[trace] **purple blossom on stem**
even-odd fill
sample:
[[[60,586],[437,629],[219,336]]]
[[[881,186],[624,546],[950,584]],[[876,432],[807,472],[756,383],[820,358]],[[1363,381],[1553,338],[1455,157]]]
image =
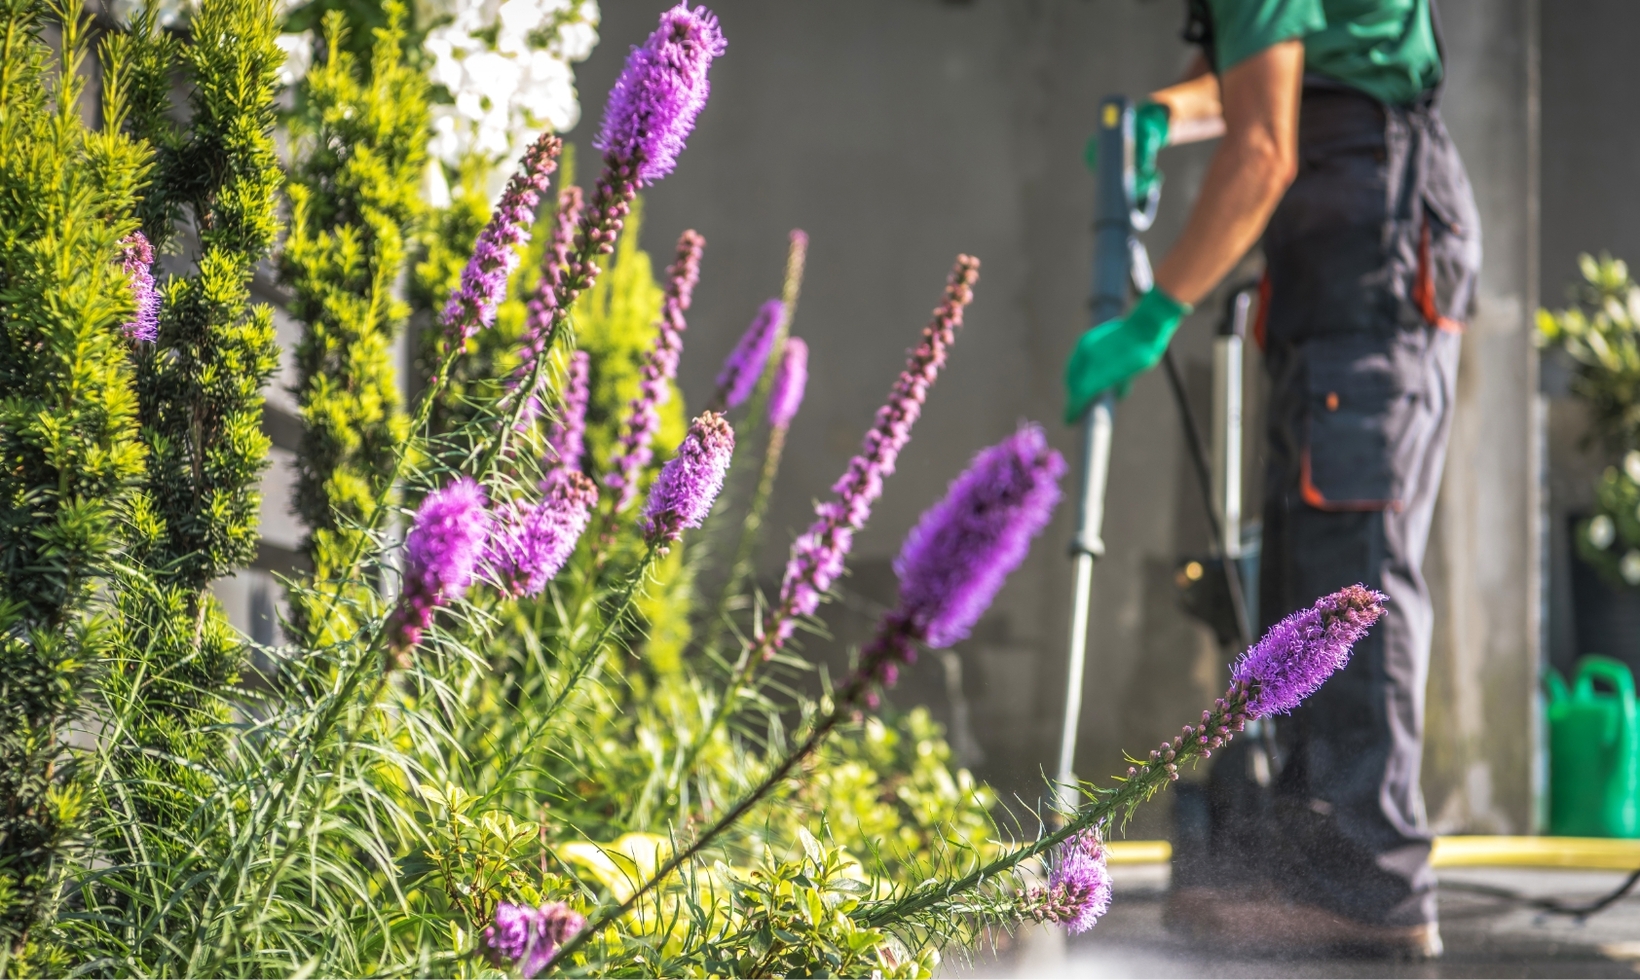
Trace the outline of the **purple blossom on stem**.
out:
[[[151,270],[154,259],[151,245],[141,231],[135,231],[120,241],[123,270],[128,278],[135,311],[133,317],[122,325],[122,331],[129,340],[153,343],[158,337],[158,318],[161,299]]]
[[[675,262],[667,269],[668,283],[653,346],[646,353],[641,372],[639,394],[629,403],[628,414],[605,485],[615,492],[611,513],[621,513],[636,498],[639,475],[653,457],[651,443],[660,423],[658,408],[669,399],[682,345],[682,335],[688,324],[684,315],[691,305],[693,288],[698,280],[700,259],[705,240],[693,230],[686,230],[679,239]]]
[[[874,427],[864,437],[862,452],[851,460],[846,472],[832,488],[836,498],[816,505],[816,520],[794,543],[777,602],[765,617],[759,650],[764,660],[772,657],[795,630],[795,617],[813,614],[822,596],[843,570],[854,532],[864,526],[882,489],[884,479],[893,473],[898,454],[908,441],[927,394],[942,367],[978,275],[979,261],[971,256],[960,255],[950,275],[944,297],[890,393],[887,403],[879,409]]]
[[[840,688],[850,695],[863,694],[868,704],[875,704],[874,684],[893,685],[900,664],[913,662],[919,641],[939,649],[965,638],[1050,519],[1061,495],[1058,482],[1067,468],[1061,455],[1049,447],[1039,426],[1025,425],[1001,443],[980,452],[950,486],[944,498],[924,513],[907,537],[893,567],[899,579],[899,601],[861,655],[859,668]]]
[[[471,479],[462,477],[427,496],[418,509],[406,540],[403,592],[389,626],[389,642],[400,664],[430,623],[436,607],[460,596],[472,582],[490,529],[491,518],[485,507],[485,492]]]
[[[542,257],[540,272],[535,289],[526,306],[527,314],[519,364],[507,382],[509,390],[526,383],[535,369],[536,362],[551,347],[557,324],[555,316],[571,260],[571,251],[583,209],[582,192],[578,186],[571,185],[560,190],[550,239]],[[527,426],[535,421],[541,409],[539,390],[531,392],[521,411],[520,426]]]
[[[700,528],[722,488],[733,455],[734,432],[722,414],[708,411],[695,419],[673,458],[664,465],[654,481],[644,508],[643,529],[651,541],[663,544],[677,540],[683,528]]]
[[[1165,771],[1170,780],[1177,780],[1179,762],[1194,755],[1207,758],[1242,731],[1249,720],[1291,711],[1347,663],[1352,649],[1382,614],[1385,595],[1357,584],[1320,598],[1311,608],[1294,613],[1274,626],[1234,664],[1229,690],[1201,715],[1200,724],[1184,725],[1181,734],[1150,752],[1148,759],[1128,769],[1130,780],[1147,772]]]
[[[502,902],[497,905],[493,924],[484,930],[483,937],[492,959],[499,965],[516,964],[522,976],[530,980],[545,970],[550,964],[559,947],[579,933],[585,924],[584,917],[562,902],[542,905],[538,907]]]
[[[1040,426],[1028,424],[997,445],[981,451],[950,486],[944,499],[925,512],[907,537],[893,567],[899,580],[900,606],[931,647],[945,647],[965,638],[1051,517],[1061,496],[1059,481],[1067,468],[1063,457],[1049,446]]]
[[[582,471],[586,414],[590,396],[589,381],[590,356],[584,351],[577,350],[569,356],[562,391],[562,398],[557,417],[552,421],[547,438],[551,463],[577,471]]]
[[[634,47],[608,99],[602,124],[594,146],[609,157],[636,165],[635,177],[640,187],[671,173],[709,93],[708,70],[713,59],[725,52],[726,44],[714,15],[704,8],[689,9],[686,0],[661,14],[660,24],[641,46]]]
[[[801,338],[788,338],[771,387],[767,411],[770,428],[785,429],[798,412],[804,396],[808,374],[808,346]]]
[[[1311,608],[1295,612],[1275,625],[1237,661],[1232,672],[1233,680],[1249,688],[1246,709],[1251,718],[1288,713],[1313,692],[1330,676],[1348,662],[1352,648],[1382,615],[1386,595],[1357,584],[1320,598]]]
[[[594,483],[579,472],[563,466],[549,471],[542,485],[543,497],[534,507],[525,507],[512,500],[496,510],[497,525],[489,537],[484,561],[498,586],[516,596],[539,594],[568,560],[587,524],[598,495]]]
[[[785,313],[784,303],[779,299],[769,299],[761,308],[726,360],[716,380],[716,390],[712,402],[713,410],[726,410],[738,407],[750,397],[763,373]]]
[[[544,133],[526,152],[518,170],[510,180],[487,225],[477,238],[471,258],[462,274],[460,288],[449,298],[441,318],[442,326],[455,344],[462,343],[493,323],[498,305],[504,299],[509,278],[519,262],[518,248],[529,240],[529,231],[541,193],[545,193],[561,147],[561,141]]]
[[[1077,934],[1090,930],[1108,910],[1112,894],[1112,885],[1102,844],[1093,831],[1086,831],[1060,844],[1046,887],[1035,887],[1025,896],[1027,912],[1038,921],[1051,921],[1065,925],[1070,933]]]

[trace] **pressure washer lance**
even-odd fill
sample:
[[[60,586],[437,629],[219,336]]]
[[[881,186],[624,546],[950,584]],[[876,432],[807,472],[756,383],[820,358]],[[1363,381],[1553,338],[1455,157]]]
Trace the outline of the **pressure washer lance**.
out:
[[[1064,717],[1057,772],[1057,802],[1061,812],[1069,813],[1078,804],[1079,792],[1073,768],[1086,658],[1093,564],[1104,552],[1102,529],[1115,406],[1115,396],[1108,392],[1098,397],[1082,418],[1082,476],[1075,535],[1071,543],[1075,572]],[[1132,109],[1126,97],[1112,96],[1101,102],[1099,116],[1094,233],[1095,241],[1091,313],[1094,326],[1121,314],[1128,303],[1135,232],[1147,229],[1155,213],[1155,195],[1139,209],[1134,208],[1134,125]]]
[[[1092,321],[1095,326],[1125,312],[1132,287],[1143,293],[1154,284],[1147,250],[1137,236],[1153,224],[1160,193],[1154,190],[1144,202],[1134,201],[1134,128],[1132,107],[1124,96],[1111,96],[1100,105],[1097,156]],[[1070,551],[1076,564],[1064,715],[1057,772],[1057,803],[1061,813],[1071,812],[1080,800],[1074,769],[1075,742],[1079,726],[1094,561],[1104,553],[1102,529],[1116,399],[1108,391],[1094,402],[1082,419],[1082,477],[1075,534]],[[1224,567],[1242,643],[1251,641],[1239,568],[1231,554],[1239,558],[1239,421],[1240,371],[1236,371],[1235,452],[1235,551],[1225,548],[1231,530],[1220,519],[1209,463],[1171,351],[1166,356],[1167,371],[1202,487],[1216,550],[1225,553]],[[1245,330],[1246,308],[1243,304],[1239,324]],[[1226,492],[1224,511],[1230,512],[1231,497]]]

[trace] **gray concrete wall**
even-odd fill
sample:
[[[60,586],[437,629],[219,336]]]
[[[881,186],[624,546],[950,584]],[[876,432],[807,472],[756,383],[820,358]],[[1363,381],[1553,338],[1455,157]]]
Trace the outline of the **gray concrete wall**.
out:
[[[675,175],[650,193],[646,246],[662,255],[682,227],[697,227],[709,241],[681,374],[686,395],[699,406],[722,357],[763,298],[777,291],[786,229],[803,226],[812,236],[809,275],[795,329],[811,343],[813,379],[775,502],[763,569],[776,576],[788,542],[847,462],[934,301],[953,255],[966,250],[985,262],[967,326],[869,529],[857,541],[848,588],[855,601],[830,615],[841,642],[862,638],[872,605],[893,600],[889,563],[904,532],[975,450],[1007,434],[1022,417],[1043,421],[1057,446],[1074,457],[1072,432],[1058,423],[1062,358],[1087,320],[1092,182],[1080,159],[1098,98],[1109,92],[1141,93],[1170,81],[1185,63],[1180,5],[1119,0],[829,0],[723,0],[716,5],[731,47],[713,71],[714,96]],[[1535,369],[1526,331],[1535,298],[1530,51],[1533,0],[1446,2],[1451,72],[1447,119],[1471,167],[1486,227],[1481,313],[1466,342],[1457,431],[1430,564],[1442,616],[1431,697],[1430,804],[1444,829],[1525,829],[1530,815],[1531,686],[1537,647],[1531,395]],[[1097,777],[1119,770],[1121,749],[1137,750],[1172,732],[1222,686],[1224,657],[1206,632],[1177,611],[1172,573],[1179,554],[1203,552],[1208,538],[1173,404],[1159,375],[1141,378],[1119,411],[1104,560],[1098,568],[1079,770]],[[899,701],[924,700],[948,718],[954,666],[971,709],[971,737],[956,738],[998,788],[1034,798],[1058,737],[1070,588],[1067,507],[975,634],[950,660],[922,664],[902,686]],[[651,28],[664,0],[607,0],[602,45],[579,74],[587,122],[573,136],[584,150],[625,51]],[[1211,149],[1169,149],[1164,213],[1147,240],[1159,255],[1177,232]],[[1186,324],[1176,347],[1204,412],[1211,313]],[[1133,832],[1164,832],[1166,808],[1152,808]]]
[[[1458,0],[1442,3],[1449,70],[1444,100],[1447,123],[1470,171],[1482,217],[1484,257],[1475,316],[1464,337],[1454,431],[1426,569],[1436,601],[1436,630],[1429,688],[1424,784],[1431,821],[1439,832],[1525,833],[1535,827],[1533,784],[1540,776],[1535,689],[1542,624],[1538,482],[1540,409],[1537,400],[1537,359],[1530,335],[1537,302],[1536,0]]]

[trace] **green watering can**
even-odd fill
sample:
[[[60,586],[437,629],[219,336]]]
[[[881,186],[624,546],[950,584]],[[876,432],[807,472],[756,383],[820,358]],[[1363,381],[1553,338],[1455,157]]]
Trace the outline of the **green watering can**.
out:
[[[1560,836],[1640,838],[1640,709],[1637,705],[1634,678],[1628,666],[1610,657],[1587,655],[1579,661],[1571,689],[1553,669],[1548,674],[1548,723],[1550,746],[1550,834]],[[1612,689],[1608,692],[1595,689],[1597,680]]]

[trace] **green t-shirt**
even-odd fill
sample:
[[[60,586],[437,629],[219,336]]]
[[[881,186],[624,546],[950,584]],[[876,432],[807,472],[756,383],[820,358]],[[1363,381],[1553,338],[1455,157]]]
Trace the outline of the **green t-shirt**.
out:
[[[1408,104],[1441,80],[1442,68],[1431,22],[1429,0],[1208,0],[1213,17],[1215,68],[1222,73],[1239,62],[1281,41],[1302,38],[1305,50],[1305,70],[1343,82],[1389,104]]]

